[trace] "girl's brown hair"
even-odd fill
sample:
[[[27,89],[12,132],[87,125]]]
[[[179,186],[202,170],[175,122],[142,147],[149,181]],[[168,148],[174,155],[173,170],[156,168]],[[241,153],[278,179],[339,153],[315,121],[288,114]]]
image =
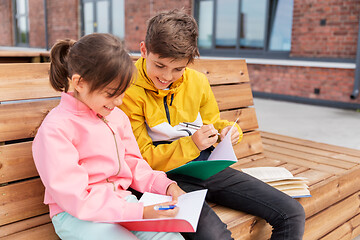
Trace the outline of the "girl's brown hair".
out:
[[[175,9],[167,12],[162,12],[151,18],[148,22],[147,33],[146,32],[145,44],[147,51],[154,54],[158,54],[160,58],[183,59],[189,59],[189,62],[193,62],[194,58],[199,56],[199,53],[197,45],[198,33],[198,28],[195,20],[192,16],[187,14],[182,10]]]
[[[131,83],[134,70],[134,65],[131,59],[120,40],[111,34],[106,34],[94,33],[85,36],[76,41],[69,39],[58,41],[52,48],[50,54],[50,83],[55,90],[67,92],[69,89],[69,80],[73,74],[79,74],[82,80],[86,81],[90,86],[90,92],[103,89],[109,84],[115,80],[119,83],[112,93],[110,97],[120,95],[128,88]]]

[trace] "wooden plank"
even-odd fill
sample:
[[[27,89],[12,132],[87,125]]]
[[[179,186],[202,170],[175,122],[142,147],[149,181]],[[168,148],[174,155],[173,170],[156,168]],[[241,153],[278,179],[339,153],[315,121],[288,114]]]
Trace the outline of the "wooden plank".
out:
[[[34,137],[38,128],[48,112],[59,103],[59,99],[52,99],[44,101],[38,101],[26,102],[10,104],[0,104],[0,141],[6,141]]]
[[[342,160],[342,161],[354,163],[359,164],[360,162],[360,158],[358,157],[346,155],[342,153],[339,153],[331,152],[319,149],[313,146],[312,147],[286,142],[273,139],[263,138],[262,139],[264,144],[265,144],[286,148],[291,149],[295,149],[299,151],[305,152],[329,158],[333,158],[335,161],[338,160]]]
[[[305,231],[303,239],[308,240],[318,239],[324,236],[329,233],[334,229],[341,225],[348,220],[360,213],[360,209],[359,207],[360,203],[360,199],[359,197],[360,193],[358,192],[345,199],[321,212],[306,220],[305,227]]]
[[[188,66],[206,75],[211,85],[228,84],[234,83],[249,82],[249,77],[247,68],[245,60],[218,60],[204,59],[198,60],[200,59],[195,59],[194,63]]]
[[[303,177],[307,178],[310,191],[313,189],[312,186],[313,185],[317,183],[321,182],[327,179],[332,176],[332,174],[325,172],[320,171],[311,169],[308,170],[303,172],[302,172],[294,176],[299,177]]]
[[[360,157],[360,150],[347,148],[328,144],[315,142],[313,141],[297,138],[266,132],[262,131],[261,134],[263,138],[270,138],[279,140],[300,145],[312,147],[323,150],[336,153],[349,155],[351,156]]]
[[[51,220],[48,213],[40,216],[28,219],[6,225],[1,227],[0,236],[0,238],[7,236],[9,236],[16,233],[36,227],[40,225],[51,223]]]
[[[253,132],[248,132],[243,135],[243,138],[240,143],[239,143],[234,146],[234,150],[236,155],[238,159],[244,157],[259,153],[263,151],[260,134],[258,131],[251,131]]]
[[[26,142],[22,143],[12,144],[0,146],[0,184],[14,181],[32,177],[38,176],[38,174],[33,161],[31,148],[32,142]]]
[[[299,201],[302,205],[306,211],[305,212],[307,217],[310,217],[334,204],[351,195],[359,191],[360,191],[360,185],[359,187],[360,177],[360,169],[356,169],[351,171],[344,171],[342,175],[323,180],[322,182],[316,185],[310,187],[310,191],[313,197],[299,199]]]
[[[241,108],[253,105],[253,99],[250,84],[246,83],[242,84],[213,86],[212,89],[218,104],[220,110],[234,109]]]
[[[305,159],[325,165],[332,166],[339,168],[345,169],[349,169],[357,165],[358,164],[343,161],[339,160],[335,160],[330,158],[316,155],[313,155],[313,154],[295,150],[279,147],[272,145],[270,146],[266,144],[264,144],[264,149],[268,150],[272,152],[280,153],[286,155],[299,157],[297,158],[301,159]]]
[[[239,109],[227,111],[224,111],[220,112],[220,115],[221,119],[225,119],[231,121],[236,121],[239,117],[238,123],[243,131],[244,132],[257,129],[258,127],[258,123],[255,110],[254,108],[242,108],[244,109]]]
[[[263,146],[265,150],[263,152],[266,157],[270,159],[277,159],[290,163],[305,167],[308,167],[317,170],[327,172],[333,174],[338,174],[342,173],[344,169],[337,167],[327,165],[319,163],[306,159],[300,158],[297,156],[287,155],[277,152],[272,152],[272,150],[271,146],[268,146],[264,144]]]
[[[0,226],[18,221],[24,219],[36,216],[41,215],[48,212],[48,206],[43,204],[44,194],[44,188],[39,178],[26,181],[12,184],[0,187]]]
[[[61,94],[53,90],[49,82],[48,74],[49,68],[49,63],[24,63],[22,64],[0,64],[0,101],[20,100],[27,99],[41,98],[58,96]]]
[[[321,240],[350,240],[360,235],[360,214],[358,214],[358,215],[351,219],[346,222],[328,234],[321,238]]]
[[[3,240],[15,240],[13,239],[20,240],[56,240],[60,239],[56,234],[53,226],[51,222],[47,224],[43,225],[23,231],[23,232],[16,233],[6,237],[0,238]]]

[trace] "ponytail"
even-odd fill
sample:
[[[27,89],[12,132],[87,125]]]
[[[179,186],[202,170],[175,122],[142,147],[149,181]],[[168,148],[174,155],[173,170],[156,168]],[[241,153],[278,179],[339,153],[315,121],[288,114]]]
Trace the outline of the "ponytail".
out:
[[[71,77],[71,73],[69,72],[68,61],[68,55],[71,48],[75,43],[77,41],[66,39],[57,42],[52,48],[50,52],[50,60],[51,62],[50,67],[50,71],[49,76],[51,85],[56,91],[67,92],[69,88],[69,82],[68,78]]]

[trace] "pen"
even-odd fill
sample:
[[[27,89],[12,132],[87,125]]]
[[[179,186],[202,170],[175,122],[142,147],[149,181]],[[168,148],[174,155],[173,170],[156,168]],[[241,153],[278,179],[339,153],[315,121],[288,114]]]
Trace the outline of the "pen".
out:
[[[184,127],[196,130],[199,130],[201,127],[191,123],[183,122],[184,123],[179,123],[179,125]],[[218,136],[220,136],[220,133],[217,133]]]
[[[154,206],[154,210],[168,210],[173,209],[177,206],[175,205],[156,205],[158,206]]]

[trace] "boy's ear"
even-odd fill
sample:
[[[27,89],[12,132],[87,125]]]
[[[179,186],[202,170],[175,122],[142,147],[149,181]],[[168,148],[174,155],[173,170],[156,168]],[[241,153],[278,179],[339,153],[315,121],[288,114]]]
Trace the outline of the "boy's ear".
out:
[[[80,75],[78,74],[73,74],[70,80],[72,85],[77,92],[82,92],[82,91],[84,88],[85,82],[82,80]]]
[[[140,44],[140,47],[141,57],[146,58],[147,56],[147,50],[145,44],[145,43],[143,40]]]

